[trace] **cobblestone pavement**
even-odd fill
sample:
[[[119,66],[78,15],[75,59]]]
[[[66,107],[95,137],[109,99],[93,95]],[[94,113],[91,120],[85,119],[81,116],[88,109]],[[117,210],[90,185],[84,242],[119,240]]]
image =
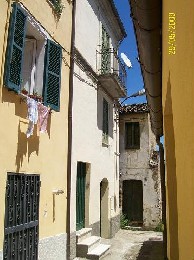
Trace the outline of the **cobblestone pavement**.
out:
[[[111,245],[111,248],[109,254],[102,259],[104,260],[159,260],[163,260],[162,235],[163,234],[159,232],[147,231],[136,231],[124,230],[120,230],[113,239],[102,239],[102,243],[109,244]]]

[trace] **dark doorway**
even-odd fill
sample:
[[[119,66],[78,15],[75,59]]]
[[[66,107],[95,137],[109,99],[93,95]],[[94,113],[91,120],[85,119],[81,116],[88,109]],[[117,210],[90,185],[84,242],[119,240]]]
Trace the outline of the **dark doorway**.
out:
[[[78,162],[77,165],[77,174],[76,193],[76,230],[79,230],[85,227],[85,195],[86,177],[86,163],[80,162]]]
[[[138,226],[143,224],[143,188],[142,181],[136,180],[127,180],[123,181],[123,198],[122,209],[124,216],[125,214],[128,220],[129,220],[129,224],[132,225],[136,225]]]
[[[13,173],[8,173],[7,180],[5,202],[5,219],[4,240],[3,259],[14,259],[12,260],[21,259],[27,259],[38,260],[38,244],[39,211],[39,205],[40,183],[40,175],[17,174]]]

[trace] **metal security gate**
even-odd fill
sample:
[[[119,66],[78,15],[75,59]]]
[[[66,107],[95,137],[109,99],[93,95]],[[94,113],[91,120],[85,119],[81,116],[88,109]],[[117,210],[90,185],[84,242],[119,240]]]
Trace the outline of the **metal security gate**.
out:
[[[101,59],[101,73],[103,74],[110,73],[111,60],[110,47],[110,38],[104,27],[102,27],[102,48],[101,53],[102,51],[101,56],[102,54]]]
[[[85,227],[85,194],[86,176],[86,163],[80,162],[78,162],[77,167],[77,176],[76,201],[76,230],[79,230]]]
[[[38,235],[39,213],[39,205],[40,183],[40,176],[36,175],[18,174],[8,173],[7,180],[6,190],[5,205],[5,219],[4,242],[3,259],[12,260],[34,260],[38,259]]]

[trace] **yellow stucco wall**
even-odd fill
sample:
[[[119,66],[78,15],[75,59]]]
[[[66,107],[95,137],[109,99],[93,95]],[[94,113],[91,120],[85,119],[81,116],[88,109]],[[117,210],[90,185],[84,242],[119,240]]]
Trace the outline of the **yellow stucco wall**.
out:
[[[168,256],[170,260],[194,260],[194,38],[193,34],[194,24],[194,0],[188,0],[184,1],[165,0],[163,3],[163,83],[163,101],[164,123],[165,144],[166,158],[167,182],[167,201],[168,205],[167,214],[168,244]],[[176,53],[172,55],[168,53],[169,31],[168,32],[169,20],[169,13],[175,13],[176,19],[175,39],[176,45]]]
[[[9,91],[0,84],[0,206],[0,251],[3,247],[4,227],[5,186],[6,184],[7,172],[36,173],[40,174],[41,181],[40,200],[40,231],[40,238],[52,236],[56,234],[66,233],[66,196],[67,192],[66,188],[67,172],[67,151],[68,127],[69,69],[62,60],[61,88],[60,103],[60,112],[52,112],[49,122],[49,133],[37,135],[35,131],[33,136],[28,139],[26,138],[27,122],[27,106],[16,93]],[[63,1],[65,7],[59,21],[57,23],[54,17],[52,8],[49,4],[47,0],[23,0],[22,3],[56,41],[68,51],[70,51],[71,31],[71,23],[72,5],[66,0]],[[2,64],[5,56],[3,49],[4,41],[8,42],[5,34],[6,20],[9,5],[7,0],[1,0],[0,5],[0,22],[1,26],[0,33],[0,55],[1,79],[2,77],[3,68]],[[53,224],[53,202],[52,189],[60,189],[64,190],[64,194],[56,196],[55,214],[56,219]],[[69,63],[70,57],[64,50],[63,55]]]

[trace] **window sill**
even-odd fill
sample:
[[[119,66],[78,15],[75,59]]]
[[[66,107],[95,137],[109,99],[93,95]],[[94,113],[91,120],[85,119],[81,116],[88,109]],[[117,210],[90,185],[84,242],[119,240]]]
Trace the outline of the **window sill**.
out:
[[[28,97],[33,99],[38,102],[43,103],[43,97],[31,94],[27,94],[26,92],[26,94],[23,92],[19,93],[19,95],[21,95],[23,97],[27,98]]]
[[[140,150],[140,147],[126,147],[125,150]]]
[[[107,147],[108,149],[109,145],[107,142],[102,142],[102,146],[105,147]]]

